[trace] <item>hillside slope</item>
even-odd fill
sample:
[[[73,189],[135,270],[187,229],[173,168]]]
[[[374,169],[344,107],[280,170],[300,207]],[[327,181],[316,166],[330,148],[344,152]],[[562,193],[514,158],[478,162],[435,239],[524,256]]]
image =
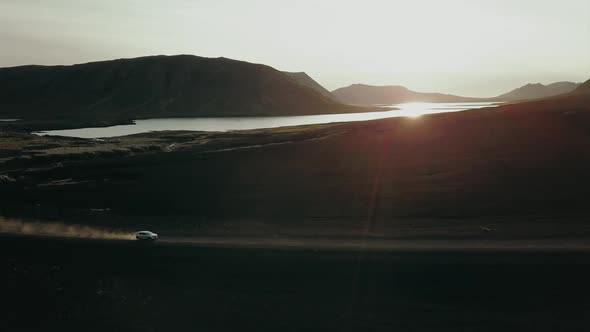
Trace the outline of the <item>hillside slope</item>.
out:
[[[578,86],[574,92],[575,93],[590,93],[590,79],[586,81]]]
[[[304,88],[286,75],[268,66],[220,58],[205,58],[188,55],[156,56],[98,62],[68,66],[25,66],[0,69],[0,117],[9,118],[35,119],[78,118],[93,120],[101,120],[113,118],[128,119],[159,117],[244,116],[270,116],[357,112],[363,110],[340,104],[310,89]]]
[[[306,73],[304,72],[282,72],[293,78],[297,83],[311,88],[325,96],[331,99],[335,99],[331,92],[326,89]]]

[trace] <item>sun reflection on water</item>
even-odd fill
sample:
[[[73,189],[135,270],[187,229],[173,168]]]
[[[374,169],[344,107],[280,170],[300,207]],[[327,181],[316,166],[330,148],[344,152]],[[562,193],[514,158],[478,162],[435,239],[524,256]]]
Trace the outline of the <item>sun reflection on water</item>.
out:
[[[399,107],[401,111],[399,112],[405,112],[404,116],[411,117],[418,117],[422,115],[431,113],[432,111],[432,104],[430,103],[421,103],[415,102],[417,103],[411,103],[401,104],[397,107]]]
[[[71,129],[40,132],[35,133],[41,135],[47,134],[73,137],[92,138],[111,137],[155,131],[170,130],[211,131],[245,130],[293,126],[310,125],[341,122],[364,121],[398,117],[418,118],[424,115],[479,109],[487,107],[495,107],[499,104],[488,102],[456,103],[434,103],[413,102],[404,104],[386,105],[381,105],[386,108],[394,108],[385,111],[354,113],[293,116],[258,117],[193,118],[171,118],[136,120],[133,125],[120,125],[108,127]]]

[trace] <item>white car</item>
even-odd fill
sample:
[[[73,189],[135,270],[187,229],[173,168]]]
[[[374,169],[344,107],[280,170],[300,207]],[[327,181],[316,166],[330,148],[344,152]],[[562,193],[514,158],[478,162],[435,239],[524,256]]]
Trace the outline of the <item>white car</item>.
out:
[[[148,231],[140,231],[136,233],[136,239],[139,240],[146,240],[153,241],[157,239],[158,239],[158,235],[155,233]]]

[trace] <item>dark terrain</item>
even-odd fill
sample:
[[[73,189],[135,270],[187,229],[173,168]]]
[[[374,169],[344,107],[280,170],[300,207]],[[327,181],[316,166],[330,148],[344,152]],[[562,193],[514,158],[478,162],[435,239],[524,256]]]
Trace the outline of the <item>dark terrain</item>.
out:
[[[0,172],[4,177],[0,184],[0,210],[7,217],[50,219],[111,226],[150,227],[161,230],[169,230],[274,236],[278,234],[348,236],[355,234],[386,237],[429,234],[434,228],[439,235],[451,230],[462,236],[481,236],[481,226],[495,229],[493,234],[555,236],[586,236],[590,189],[590,94],[581,94],[481,110],[411,118],[402,118],[354,123],[223,133],[175,132],[152,133],[100,140],[42,137],[19,133],[3,133],[0,138]]]
[[[220,249],[120,241],[72,240],[4,237],[0,240],[0,281],[3,303],[8,305],[1,325],[13,331],[288,331],[584,331],[590,323],[590,261],[587,252],[510,252],[402,251],[380,252],[254,249]]]

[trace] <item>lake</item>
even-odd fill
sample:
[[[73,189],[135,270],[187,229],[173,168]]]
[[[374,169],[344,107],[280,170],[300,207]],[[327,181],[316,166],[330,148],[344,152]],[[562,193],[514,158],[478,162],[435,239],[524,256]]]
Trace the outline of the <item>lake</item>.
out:
[[[361,113],[291,116],[267,117],[235,117],[213,118],[170,118],[139,120],[134,120],[135,124],[110,126],[110,127],[44,131],[35,133],[41,135],[54,135],[84,138],[95,138],[120,136],[154,131],[175,130],[202,131],[218,131],[245,130],[305,125],[361,121],[398,117],[416,117],[431,114],[454,112],[498,106],[498,103],[486,102],[476,103],[412,103],[384,106],[388,108],[395,107],[399,109],[389,111]]]

